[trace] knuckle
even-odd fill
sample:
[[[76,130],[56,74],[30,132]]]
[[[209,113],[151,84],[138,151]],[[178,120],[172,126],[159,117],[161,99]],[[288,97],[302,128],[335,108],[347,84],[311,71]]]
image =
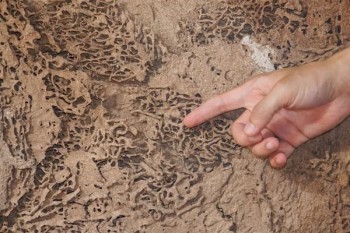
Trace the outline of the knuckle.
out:
[[[278,91],[279,90],[286,88],[287,85],[288,87],[288,78],[285,78],[280,80],[276,83],[275,87]]]

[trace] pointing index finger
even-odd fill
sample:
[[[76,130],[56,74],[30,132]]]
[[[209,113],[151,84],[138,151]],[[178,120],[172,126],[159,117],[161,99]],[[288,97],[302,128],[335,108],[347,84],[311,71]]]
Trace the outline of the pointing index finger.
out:
[[[243,95],[244,93],[244,87],[242,86],[217,96],[209,100],[201,105],[184,118],[183,123],[188,127],[193,127],[198,125],[214,117],[226,112],[244,107]]]

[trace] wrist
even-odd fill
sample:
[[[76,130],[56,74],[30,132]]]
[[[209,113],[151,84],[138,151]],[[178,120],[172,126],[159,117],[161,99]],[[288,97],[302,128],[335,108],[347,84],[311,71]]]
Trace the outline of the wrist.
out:
[[[350,100],[350,47],[346,49],[345,49],[338,53],[337,53],[327,60],[325,61],[329,64],[326,66],[330,73],[329,77],[335,80],[337,88],[335,91],[340,95],[345,95],[349,97]]]

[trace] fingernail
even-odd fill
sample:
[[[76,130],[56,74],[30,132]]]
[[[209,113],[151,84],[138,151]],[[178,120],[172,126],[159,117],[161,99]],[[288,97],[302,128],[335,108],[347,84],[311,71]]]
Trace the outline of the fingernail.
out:
[[[246,125],[244,129],[244,132],[248,135],[254,135],[255,133],[256,128],[253,124],[249,123],[247,124]]]
[[[266,144],[266,149],[271,150],[275,148],[273,147],[275,147],[273,143],[269,142]]]

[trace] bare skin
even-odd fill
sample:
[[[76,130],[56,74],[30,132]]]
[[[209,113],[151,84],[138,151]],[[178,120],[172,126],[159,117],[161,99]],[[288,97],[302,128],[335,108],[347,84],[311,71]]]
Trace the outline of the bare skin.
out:
[[[312,63],[298,67],[285,69],[256,76],[241,86],[211,99],[192,111],[184,120],[184,124],[188,127],[193,127],[223,113],[240,108],[247,109],[232,125],[231,129],[233,137],[238,144],[251,148],[253,154],[260,158],[268,158],[272,167],[277,168],[283,168],[286,164],[288,158],[295,149],[310,139],[318,136],[332,129],[350,115],[350,47],[326,60]]]

